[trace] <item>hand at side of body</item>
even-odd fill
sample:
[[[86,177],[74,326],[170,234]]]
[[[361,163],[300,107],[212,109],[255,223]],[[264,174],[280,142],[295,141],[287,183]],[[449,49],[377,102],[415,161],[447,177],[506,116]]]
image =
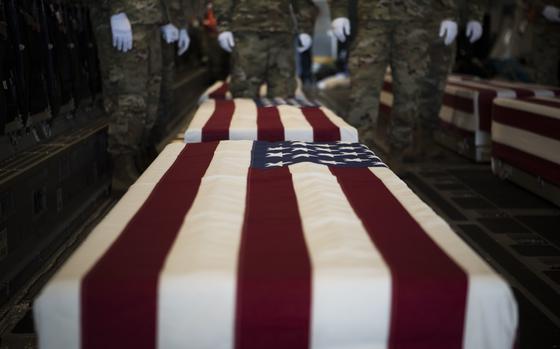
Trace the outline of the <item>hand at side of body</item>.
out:
[[[174,25],[170,23],[161,27],[162,36],[166,43],[170,44],[175,42],[179,40],[179,32],[178,28]]]
[[[219,34],[218,39],[220,46],[226,51],[231,53],[235,44],[233,33],[230,31],[226,31]]]
[[[451,45],[455,40],[458,34],[458,26],[457,22],[450,20],[445,20],[441,23],[439,35],[444,40],[444,44],[447,46]]]
[[[305,52],[311,48],[313,40],[309,34],[303,33],[298,35],[298,45],[297,49],[299,53]]]
[[[111,16],[110,20],[112,35],[113,43],[113,47],[122,52],[127,52],[131,50],[133,46],[133,37],[132,28],[129,19],[125,13],[119,13]]]
[[[466,32],[467,37],[471,43],[473,43],[477,41],[482,37],[483,33],[483,28],[481,23],[480,22],[475,20],[470,20],[467,25]]]
[[[554,6],[545,6],[542,14],[546,19],[552,22],[555,22],[560,23],[560,9]]]
[[[351,33],[351,25],[349,19],[344,17],[340,17],[333,20],[332,25],[332,29],[333,33],[337,39],[341,42],[346,42],[347,38]]]
[[[179,31],[178,48],[178,52],[177,52],[179,56],[183,55],[188,49],[190,45],[190,37],[186,28],[184,28],[180,30]]]

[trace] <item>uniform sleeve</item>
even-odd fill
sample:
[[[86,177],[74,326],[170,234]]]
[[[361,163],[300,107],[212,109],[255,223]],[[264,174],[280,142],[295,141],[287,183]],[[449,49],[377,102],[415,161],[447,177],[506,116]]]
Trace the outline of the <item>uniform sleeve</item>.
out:
[[[467,8],[467,13],[466,20],[475,20],[481,22],[482,22],[486,10],[488,6],[488,2],[485,0],[468,0],[467,2],[466,0]]]
[[[296,14],[296,18],[298,22],[299,32],[303,33],[313,34],[315,22],[318,12],[318,10],[314,3],[310,0],[298,0],[294,2]]]
[[[331,13],[331,19],[335,19],[340,17],[344,17],[348,18],[349,16],[349,0],[329,0],[330,7]],[[364,0],[367,1],[372,1],[370,0]]]
[[[213,0],[213,9],[217,19],[218,23],[217,22],[219,32],[231,31],[231,18],[234,8],[234,0]]]
[[[122,12],[126,13],[129,8],[129,6],[127,6],[127,0],[113,0],[108,3],[110,3],[110,7],[111,15],[117,14]]]
[[[176,27],[181,29],[188,27],[187,16],[187,3],[186,5],[187,0],[160,0],[163,2],[164,8],[167,12],[169,22],[176,26]]]

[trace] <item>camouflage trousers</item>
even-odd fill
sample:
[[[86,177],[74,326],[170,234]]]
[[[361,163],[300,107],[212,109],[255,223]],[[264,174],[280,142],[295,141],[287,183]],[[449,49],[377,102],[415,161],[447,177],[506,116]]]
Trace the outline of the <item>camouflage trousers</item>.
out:
[[[234,32],[235,44],[231,61],[231,92],[234,97],[249,98],[255,98],[259,96],[260,85],[267,83],[268,88],[267,97],[272,98],[278,97],[282,98],[293,97],[296,89],[295,68],[294,35],[289,33],[268,33],[246,32]]]
[[[532,36],[533,44],[532,49],[528,58],[529,72],[533,80],[540,84],[554,86],[559,86],[559,75],[560,47],[560,29],[558,24],[547,24],[537,23],[532,26]]]
[[[438,27],[419,22],[381,21],[372,21],[368,23],[362,23],[350,52],[349,67],[352,78],[350,101],[351,108],[348,116],[350,122],[362,129],[366,127],[376,127],[378,119],[380,96],[384,82],[384,78],[388,65],[392,69],[394,101],[388,135],[390,146],[394,148],[404,148],[411,144],[412,133],[417,116],[420,79],[425,76],[428,70],[428,61],[427,57],[429,45],[438,35]]]
[[[109,130],[108,151],[112,154],[134,154],[138,152],[143,139],[148,137],[158,116],[158,112],[162,75],[162,53],[160,27],[156,24],[133,26],[133,49],[125,54],[112,47],[112,35],[108,20],[109,17],[102,17],[107,23],[94,23],[99,50],[100,65],[103,83],[103,100],[105,110],[110,117]]]
[[[420,90],[419,90],[418,113],[419,118],[417,126],[421,128],[424,135],[432,135],[435,130],[439,125],[439,115],[442,105],[448,76],[452,68],[455,59],[456,45],[445,46],[442,40],[438,36],[437,40],[433,40],[429,48],[428,56],[429,62],[428,69],[425,76],[421,77],[419,84]]]

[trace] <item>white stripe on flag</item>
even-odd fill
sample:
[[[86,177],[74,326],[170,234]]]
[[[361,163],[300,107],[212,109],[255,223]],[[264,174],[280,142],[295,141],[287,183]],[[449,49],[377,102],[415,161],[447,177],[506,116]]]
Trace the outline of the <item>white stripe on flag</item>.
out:
[[[244,216],[247,185],[247,175],[251,159],[252,142],[238,141],[240,142],[223,142],[219,146],[201,184],[199,191],[191,209],[187,214],[178,236],[168,256],[159,280],[158,339],[159,348],[183,348],[187,341],[192,348],[207,348],[226,349],[233,348],[234,338],[238,255]]]
[[[327,117],[334,124],[339,128],[341,137],[340,140],[343,142],[358,143],[359,141],[358,132],[356,128],[347,123],[341,118],[334,113],[334,112],[329,109],[325,107],[320,108]]]
[[[307,121],[300,108],[286,105],[281,105],[277,107],[284,129],[285,139],[288,140],[296,140],[306,142],[314,142],[314,133],[311,124]]]
[[[445,105],[443,105],[439,115],[440,119],[461,129],[473,132],[476,132],[478,123],[477,119],[475,115],[457,110]]]
[[[199,107],[188,127],[188,128],[185,134],[185,143],[198,143],[202,141],[202,131],[204,127],[214,113],[216,109],[216,100],[209,99],[199,106]]]
[[[302,163],[290,166],[307,244],[313,268],[313,283],[311,341],[311,349],[348,348],[362,348],[377,343],[376,348],[386,348],[389,335],[391,314],[391,278],[389,268],[372,242],[362,223],[350,205],[337,180],[327,167],[309,163]]]
[[[256,103],[251,99],[234,99],[235,106],[235,110],[233,114],[229,130],[229,140],[258,140],[258,134],[257,115],[258,115]]]
[[[51,279],[34,304],[34,316],[36,321],[39,338],[39,348],[54,348],[79,349],[81,340],[81,314],[80,310],[81,298],[81,280],[104,254],[118,237],[149,196],[159,180],[176,159],[185,146],[184,144],[175,144],[166,147],[155,164],[151,166],[142,177],[145,182],[133,185],[126,194],[95,229],[91,233],[76,252],[72,255],[56,275]],[[59,317],[52,317],[52,314],[59,314]]]
[[[532,155],[555,163],[560,165],[560,141],[543,136],[532,132],[502,124],[497,122],[493,122],[492,127],[492,140],[495,142],[500,143]]]
[[[464,349],[511,349],[516,335],[518,319],[517,307],[512,292],[507,283],[503,280],[452,230],[448,224],[417,196],[412,192],[408,186],[391,171],[385,168],[370,168],[371,172],[378,177],[407,211],[419,224],[430,238],[467,273],[469,280],[468,302],[464,338]]]

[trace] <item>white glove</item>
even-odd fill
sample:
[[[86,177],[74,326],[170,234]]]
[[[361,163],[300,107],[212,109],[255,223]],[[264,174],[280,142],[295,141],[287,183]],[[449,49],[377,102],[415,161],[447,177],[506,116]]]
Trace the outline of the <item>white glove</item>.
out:
[[[444,20],[441,24],[439,36],[444,39],[444,42],[446,46],[448,46],[452,44],[455,40],[457,36],[458,32],[458,26],[456,22],[454,21],[448,20]]]
[[[235,45],[233,33],[229,31],[225,31],[227,32],[220,33],[218,37],[218,39],[219,43],[222,48],[223,49],[228,52],[232,52],[233,48]]]
[[[483,29],[482,25],[479,21],[473,20],[472,20],[468,22],[466,32],[467,37],[471,43],[473,43],[477,41],[481,38],[483,33]]]
[[[179,29],[178,49],[178,55],[180,56],[184,54],[188,49],[190,45],[190,38],[187,30],[185,29],[181,29],[180,31]]]
[[[546,19],[552,22],[560,22],[560,9],[556,7],[552,6],[545,6],[545,7],[542,14]]]
[[[179,40],[179,29],[172,24],[170,23],[161,27],[162,36],[166,43],[170,44],[175,42]]]
[[[351,27],[349,19],[344,17],[339,17],[341,18],[336,18],[332,23],[332,29],[333,33],[337,39],[341,42],[345,42],[348,36],[350,35],[351,31]]]
[[[298,35],[298,45],[297,49],[299,53],[305,52],[306,51],[310,49],[312,45],[312,40],[311,36],[305,33],[303,33]]]
[[[110,20],[112,33],[113,42],[113,46],[118,50],[123,52],[127,52],[131,50],[133,46],[133,39],[132,28],[129,19],[125,13],[119,13],[112,16]]]

